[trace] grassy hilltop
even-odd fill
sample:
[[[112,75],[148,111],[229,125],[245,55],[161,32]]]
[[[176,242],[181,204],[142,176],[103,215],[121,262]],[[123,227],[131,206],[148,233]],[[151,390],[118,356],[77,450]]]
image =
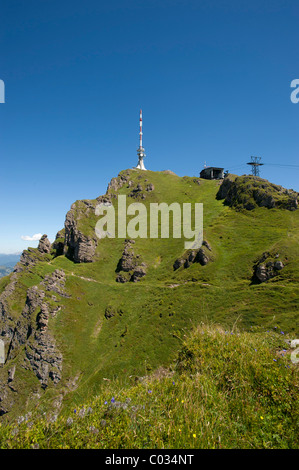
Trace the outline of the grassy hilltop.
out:
[[[66,218],[66,225],[50,248],[25,250],[15,273],[0,279],[2,306],[1,328],[8,355],[6,363],[0,370],[0,407],[2,411],[2,446],[31,446],[39,440],[41,446],[131,446],[135,438],[137,447],[165,446],[242,447],[296,447],[295,430],[298,414],[295,404],[298,399],[297,366],[290,361],[290,340],[299,337],[298,309],[299,251],[299,212],[296,208],[296,193],[255,178],[230,176],[222,182],[189,177],[180,177],[168,172],[125,170],[109,184],[106,195],[95,200],[75,201]],[[127,203],[142,202],[148,207],[151,202],[203,202],[204,245],[198,253],[186,252],[183,239],[136,239],[130,242],[124,239],[96,239],[95,226],[98,219],[94,209],[101,202],[112,202],[117,212],[117,196],[127,195]],[[46,415],[44,424],[34,424],[31,431],[21,431],[13,437],[3,423],[10,420],[15,430],[14,420],[21,416],[41,416]],[[86,421],[77,421],[70,426],[65,422],[77,406],[93,408],[88,423],[99,431],[86,433]],[[112,396],[122,404],[127,398],[136,404],[146,404],[155,397],[155,403],[137,410],[133,419],[127,408],[104,405],[104,399],[110,403]],[[110,418],[117,425],[115,434],[108,434]],[[82,437],[74,443],[75,428]],[[95,420],[104,420],[108,426],[96,425]],[[225,331],[234,332],[227,343]],[[150,432],[142,423],[152,424]],[[255,348],[262,353],[256,360]],[[272,427],[280,424],[273,436]],[[189,441],[181,437],[188,432]],[[279,357],[280,366],[272,359]],[[288,437],[284,425],[290,428]],[[166,376],[158,376],[163,369]],[[262,432],[259,421],[265,425]],[[161,417],[165,405],[165,416]]]

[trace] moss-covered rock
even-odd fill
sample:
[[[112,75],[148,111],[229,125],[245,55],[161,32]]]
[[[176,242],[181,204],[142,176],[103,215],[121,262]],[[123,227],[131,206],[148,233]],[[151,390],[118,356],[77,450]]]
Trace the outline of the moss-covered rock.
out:
[[[271,209],[275,207],[290,210],[296,210],[298,206],[298,193],[292,190],[285,189],[281,186],[273,184],[266,180],[261,178],[249,175],[238,176],[229,174],[223,181],[217,193],[216,198],[219,199],[224,199],[225,204],[238,209],[244,208],[247,210],[252,210],[258,207],[264,207]]]

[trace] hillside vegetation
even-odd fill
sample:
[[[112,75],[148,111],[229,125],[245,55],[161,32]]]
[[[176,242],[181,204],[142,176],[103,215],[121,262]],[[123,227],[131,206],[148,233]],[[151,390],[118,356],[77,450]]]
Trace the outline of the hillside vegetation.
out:
[[[54,423],[44,418],[34,422],[34,416],[29,414],[17,423],[0,429],[0,448],[62,448],[66,449],[93,448],[109,449],[168,448],[180,449],[197,448],[207,449],[228,448],[298,448],[298,391],[299,383],[295,368],[290,366],[291,362],[280,332],[268,331],[241,332],[237,330],[227,331],[214,325],[201,325],[182,341],[181,348],[174,364],[169,368],[159,368],[151,375],[140,377],[137,384],[124,386],[120,380],[108,382],[99,395],[84,403],[77,402],[68,414],[62,414]]]
[[[294,434],[280,430],[276,438],[270,437],[270,429],[283,414],[287,425],[294,429],[294,424],[284,406],[285,398],[283,390],[285,376],[290,380],[290,409],[295,413],[293,398],[298,391],[295,385],[296,366],[289,361],[280,367],[273,361],[275,352],[268,340],[267,331],[282,330],[281,338],[295,339],[299,337],[298,311],[299,249],[299,212],[296,208],[296,193],[249,177],[230,177],[222,182],[189,177],[181,177],[165,172],[126,170],[110,182],[106,195],[93,200],[76,201],[67,215],[65,226],[52,246],[44,238],[39,248],[24,251],[14,273],[0,280],[1,334],[6,346],[7,361],[0,371],[0,412],[3,425],[29,413],[47,416],[50,430],[59,429],[50,441],[46,423],[37,424],[21,438],[9,445],[32,445],[36,431],[41,433],[40,445],[75,446],[72,435],[80,421],[69,429],[63,421],[80,404],[98,410],[87,419],[100,419],[107,411],[102,401],[131,399],[137,405],[155,396],[156,408],[140,410],[143,416],[121,444],[119,432],[128,425],[130,419],[125,412],[116,418],[118,433],[96,443],[99,435],[78,438],[78,445],[129,446],[134,433],[139,436],[135,444],[143,447],[148,440],[158,446],[202,445],[207,446],[295,446]],[[203,203],[204,245],[197,252],[185,251],[183,239],[174,238],[98,239],[95,234],[96,207],[100,202],[113,203],[117,216],[117,198],[120,194],[127,195],[127,203],[142,202],[147,208],[151,202],[199,202]],[[205,332],[201,338],[217,338],[206,369],[201,369],[199,357],[193,363],[183,358],[182,339],[185,335],[191,345],[193,335],[200,338],[197,328],[201,323],[218,324],[226,331],[237,327],[243,337],[230,336],[240,340],[229,350],[234,364],[243,356],[232,351],[251,343],[249,357],[254,358],[254,349],[264,348],[272,359],[257,364],[241,359],[238,379],[227,403],[227,389],[219,365],[224,354],[228,354],[223,331]],[[188,438],[169,430],[172,422],[168,416],[161,426],[147,435],[141,421],[151,423],[151,413],[158,413],[171,390],[176,390],[175,398],[190,395],[189,408],[183,411],[191,422],[193,400],[197,429],[188,428]],[[261,374],[262,387],[270,387],[263,375],[269,369],[261,365],[271,362],[270,385],[281,390],[272,404],[257,395],[256,374]],[[168,370],[179,358],[185,368],[171,369],[176,375],[172,389],[172,378],[159,379],[150,387],[159,391],[156,395],[148,394],[147,380],[156,380],[154,372],[161,368]],[[253,185],[262,183],[266,195],[257,200],[271,202],[246,206],[251,201]],[[237,421],[230,405],[244,410],[243,418]],[[231,437],[223,438],[226,417],[230,421]],[[246,200],[239,199],[242,184],[249,190]],[[265,332],[255,335],[249,332],[257,325]],[[207,437],[192,442],[192,434],[203,434]],[[212,390],[215,402],[213,408],[208,390]],[[174,424],[187,436],[178,419]],[[153,378],[140,382],[138,378],[152,375]],[[248,404],[243,403],[247,392],[250,397]],[[202,389],[198,377],[204,381],[206,388]],[[200,351],[205,351],[204,343],[199,342]],[[245,438],[237,437],[238,429]],[[194,373],[197,379],[189,378]],[[55,421],[61,415],[61,421]]]

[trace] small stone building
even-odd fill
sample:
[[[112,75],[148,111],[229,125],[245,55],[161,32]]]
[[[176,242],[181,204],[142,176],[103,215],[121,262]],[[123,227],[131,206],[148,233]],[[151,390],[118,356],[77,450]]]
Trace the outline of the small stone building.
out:
[[[200,173],[200,178],[209,179],[223,179],[224,177],[224,168],[212,167],[205,167]]]

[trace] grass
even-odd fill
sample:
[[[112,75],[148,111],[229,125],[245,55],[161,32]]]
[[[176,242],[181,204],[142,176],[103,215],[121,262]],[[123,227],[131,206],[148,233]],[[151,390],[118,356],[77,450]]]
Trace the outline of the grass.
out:
[[[211,244],[214,261],[204,266],[196,263],[186,269],[173,270],[173,262],[184,253],[183,239],[136,239],[133,250],[147,266],[147,274],[139,283],[115,283],[117,265],[124,247],[124,239],[103,239],[98,242],[95,263],[76,264],[62,255],[52,260],[50,256],[19,273],[15,290],[7,300],[14,323],[18,320],[24,307],[28,287],[39,284],[45,276],[57,269],[63,269],[66,275],[66,291],[71,297],[58,299],[61,309],[49,322],[49,328],[63,357],[63,379],[55,386],[50,384],[46,391],[38,390],[36,377],[29,370],[23,371],[24,353],[21,349],[14,360],[17,366],[14,380],[18,385],[18,401],[9,416],[4,415],[3,422],[34,411],[37,407],[46,414],[62,396],[62,406],[57,412],[74,409],[79,403],[92,403],[95,396],[103,397],[116,392],[132,393],[132,400],[140,403],[143,396],[148,397],[146,390],[131,387],[132,378],[147,375],[161,367],[167,369],[176,359],[182,335],[188,336],[201,323],[215,322],[229,331],[236,323],[242,331],[258,325],[266,330],[276,327],[294,339],[299,335],[298,311],[299,249],[299,211],[259,207],[251,211],[236,211],[215,198],[219,187],[218,182],[192,178],[169,175],[162,172],[129,171],[129,176],[133,183],[131,189],[124,184],[118,194],[129,194],[138,183],[144,188],[152,182],[155,191],[146,192],[146,200],[127,198],[127,202],[144,202],[148,208],[149,202],[202,202],[204,209],[204,237]],[[278,276],[263,284],[252,284],[253,266],[265,251],[278,253],[285,266]],[[86,235],[92,235],[97,218],[85,212],[86,205],[78,200],[75,205],[80,230]],[[218,396],[212,381],[205,372],[204,379],[215,399],[219,401],[219,412],[229,417],[225,399]],[[182,384],[195,394],[189,372],[181,372]],[[0,371],[0,378],[5,382],[11,364],[7,363]],[[217,439],[212,433],[207,441],[201,441],[201,445],[216,445]],[[233,437],[231,444],[228,435],[221,445],[232,446],[238,441]],[[8,283],[8,277],[0,279],[0,293]],[[163,440],[163,445],[176,445],[182,441]],[[103,388],[104,383],[115,384],[116,389]],[[231,424],[232,436],[236,437],[237,425]],[[109,319],[104,316],[108,308],[114,314]],[[214,423],[209,403],[209,422]],[[144,393],[138,401],[134,391]],[[157,401],[157,406],[163,408],[162,402]],[[198,437],[200,428],[193,431]],[[213,348],[215,364],[217,355]],[[37,319],[31,318],[32,326]],[[183,388],[176,392],[183,393]],[[252,335],[248,338],[259,338]]]
[[[245,332],[235,329],[230,331],[214,325],[201,325],[184,338],[179,351],[171,367],[158,369],[150,375],[144,375],[136,384],[125,385],[119,380],[107,381],[100,394],[89,401],[76,403],[72,409],[53,420],[49,416],[35,421],[36,416],[27,417],[22,424],[0,427],[0,448],[88,448],[121,449],[135,448],[182,449],[198,448],[289,449],[298,448],[298,386],[298,370],[291,362],[285,338],[280,332],[266,331]]]

